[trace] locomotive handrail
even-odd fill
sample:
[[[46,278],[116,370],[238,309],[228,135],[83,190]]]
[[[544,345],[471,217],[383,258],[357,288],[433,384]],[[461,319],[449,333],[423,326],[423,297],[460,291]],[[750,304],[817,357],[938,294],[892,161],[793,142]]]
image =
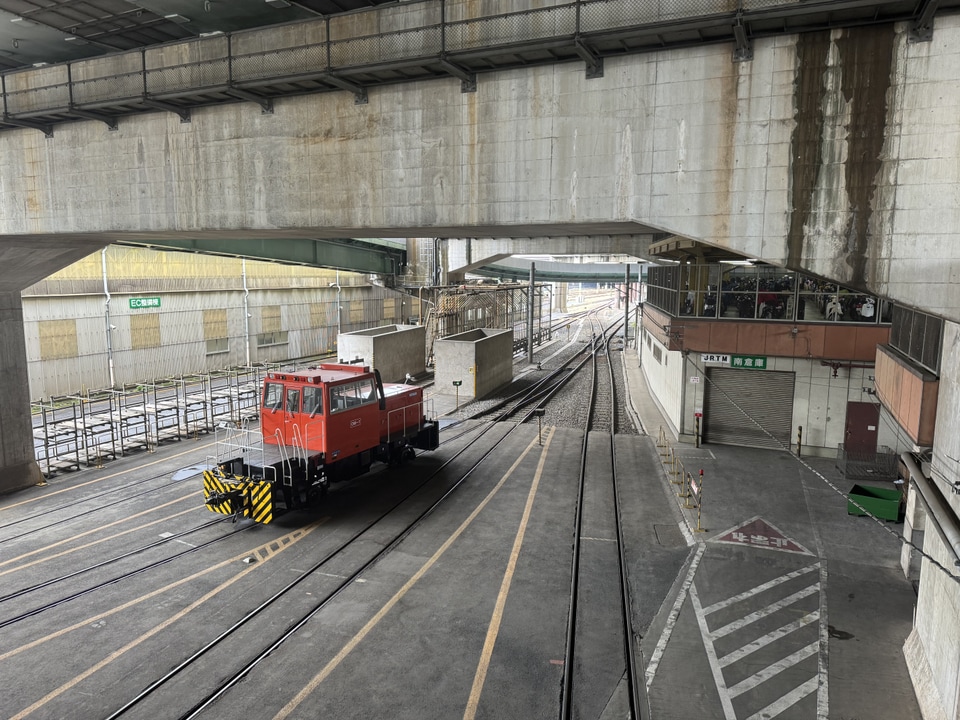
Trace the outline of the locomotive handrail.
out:
[[[279,428],[274,431],[274,437],[276,438],[278,451],[281,458],[282,467],[284,468],[283,480],[286,481],[289,477],[292,483],[292,475],[290,475],[290,469],[289,456],[286,450],[284,440]],[[289,484],[285,482],[284,484]]]
[[[302,436],[300,427],[294,423],[293,428],[292,446],[294,449],[294,457],[304,463],[306,463],[306,447],[304,439]]]
[[[323,436],[323,430],[324,426],[323,421],[318,419],[307,423],[303,426],[304,442],[305,447],[309,450],[311,437],[310,430],[311,426],[319,426],[320,430],[320,447],[324,447]]]
[[[407,412],[416,412],[416,425],[418,430],[423,429],[426,419],[426,406],[429,401],[432,407],[432,402],[422,398],[420,400],[391,410],[387,414],[387,430],[388,436],[392,436],[394,431],[392,427],[392,422],[396,414],[402,413],[402,419],[398,431],[401,432],[408,427],[407,420]]]

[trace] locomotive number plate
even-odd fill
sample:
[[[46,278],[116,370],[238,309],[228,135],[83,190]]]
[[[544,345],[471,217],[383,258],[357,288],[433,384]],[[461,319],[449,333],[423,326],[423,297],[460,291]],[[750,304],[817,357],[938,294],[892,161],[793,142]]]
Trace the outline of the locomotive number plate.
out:
[[[351,428],[359,427],[361,424],[361,420],[360,418],[356,418],[351,420],[350,425]]]

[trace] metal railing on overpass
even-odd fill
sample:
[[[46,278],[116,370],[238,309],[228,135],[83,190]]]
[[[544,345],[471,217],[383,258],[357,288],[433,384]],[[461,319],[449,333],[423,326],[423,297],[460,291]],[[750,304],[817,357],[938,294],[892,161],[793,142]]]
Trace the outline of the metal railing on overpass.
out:
[[[605,57],[714,42],[734,42],[733,59],[750,59],[752,38],[844,26],[909,21],[919,37],[931,28],[933,11],[960,6],[960,0],[864,2],[860,0],[688,0],[581,0],[487,16],[463,17],[472,4],[449,4],[444,0],[381,5],[371,10],[299,23],[296,34],[284,25],[209,37],[0,75],[3,114],[0,129],[30,127],[51,135],[55,123],[94,119],[116,129],[119,116],[169,110],[188,123],[191,108],[238,101],[254,101],[269,113],[276,97],[339,90],[353,91],[358,103],[366,102],[366,88],[440,77],[458,77],[465,92],[476,88],[476,74],[515,67],[574,61],[585,62],[588,77],[601,76]],[[315,42],[291,45],[290,36],[323,38]],[[378,28],[366,34],[356,28]]]

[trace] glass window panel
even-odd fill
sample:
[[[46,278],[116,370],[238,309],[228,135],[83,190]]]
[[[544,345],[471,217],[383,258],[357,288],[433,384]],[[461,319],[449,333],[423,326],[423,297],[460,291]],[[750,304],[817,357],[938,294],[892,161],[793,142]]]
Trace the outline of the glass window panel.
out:
[[[924,331],[924,344],[921,362],[929,368],[939,372],[939,362],[943,324],[942,320],[933,316],[927,316]]]
[[[311,417],[317,414],[322,414],[322,399],[323,395],[321,387],[315,387],[309,386],[304,388],[303,399],[303,412],[310,415]]]
[[[289,413],[299,413],[300,409],[300,393],[299,389],[288,389],[286,395],[286,411]]]
[[[735,304],[737,311],[737,317],[744,318],[754,318],[756,310],[756,292],[753,290],[750,291],[742,290],[735,294]]]
[[[700,316],[715,318],[718,314],[718,305],[719,295],[714,284],[707,292],[702,294],[702,302],[700,308]]]
[[[865,322],[861,314],[861,311],[868,296],[860,293],[853,292],[844,288],[840,288],[838,295],[842,310],[840,320],[844,322]],[[872,318],[866,322],[873,322]]]
[[[828,321],[835,322],[842,321],[844,314],[844,304],[838,292],[834,292],[827,295],[821,295],[820,297],[823,304],[823,317]]]
[[[341,410],[377,401],[376,388],[374,381],[369,378],[347,384],[332,387],[330,391],[330,412],[334,413]]]
[[[718,288],[720,280],[720,265],[711,265],[706,267],[707,275],[707,283],[714,291]]]
[[[841,310],[837,296],[837,285],[833,283],[828,283],[806,276],[800,276],[799,281],[800,293],[797,302],[797,320],[820,322],[828,319],[827,314],[828,308],[831,312],[834,320],[838,320]]]
[[[229,348],[229,339],[225,337],[206,340],[206,355],[228,352]]]
[[[880,307],[879,322],[884,323],[891,323],[893,318],[893,312],[894,304],[885,300],[880,300]]]
[[[724,275],[725,281],[725,288],[736,292],[753,291],[757,290],[757,280],[756,267],[736,266]]]
[[[756,294],[757,281],[756,268],[743,266],[726,266],[722,269],[720,298],[721,312],[722,317],[747,318],[753,318],[756,306]]]
[[[869,295],[861,294],[850,296],[848,312],[851,319],[857,322],[870,323],[875,323],[877,320],[877,308],[875,298]]]
[[[346,400],[344,396],[344,392],[345,386],[335,386],[330,388],[330,413],[336,413],[347,408]]]
[[[786,315],[787,303],[788,296],[783,294],[761,289],[757,294],[756,314],[757,318],[766,319],[784,319]]]
[[[359,383],[354,382],[343,387],[343,396],[346,398],[348,407],[352,407],[360,404],[362,396]]]
[[[923,314],[915,313],[911,327],[911,333],[909,339],[909,356],[918,360],[922,361],[922,354],[924,343],[924,338],[925,318]]]
[[[269,409],[279,409],[282,405],[283,389],[283,385],[279,383],[271,383],[267,382],[264,394],[264,408]]]

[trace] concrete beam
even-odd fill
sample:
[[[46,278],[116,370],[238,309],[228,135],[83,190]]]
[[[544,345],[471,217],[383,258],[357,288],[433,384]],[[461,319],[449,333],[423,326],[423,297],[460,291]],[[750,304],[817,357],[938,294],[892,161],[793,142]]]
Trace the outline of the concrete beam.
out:
[[[395,275],[406,260],[406,250],[377,245],[351,238],[328,240],[301,238],[237,238],[233,239],[208,237],[186,239],[160,238],[147,241],[124,241],[116,244],[135,246],[144,246],[156,249],[192,252],[329,268],[357,272],[387,275]]]
[[[54,236],[28,237],[0,238],[0,266],[3,270],[0,274],[0,293],[18,292],[42,280],[51,274],[99,250],[108,243],[94,237],[79,239]]]
[[[591,254],[624,255],[639,259],[653,260],[647,249],[656,236],[652,230],[647,234],[581,236],[577,235],[515,238],[507,237],[446,239],[444,243],[445,272],[450,282],[457,282],[466,273],[490,266],[512,255],[578,255]]]
[[[578,62],[488,72],[485,93],[462,95],[456,83],[436,81],[386,85],[371,91],[369,104],[358,106],[345,93],[316,93],[284,99],[284,111],[265,121],[257,107],[244,104],[204,108],[204,121],[183,125],[165,113],[126,117],[119,132],[107,133],[91,122],[60,125],[53,145],[31,131],[0,132],[0,235],[75,233],[113,241],[114,236],[308,238],[371,237],[524,238],[524,254],[533,238],[578,237],[594,244],[597,236],[663,232],[691,238],[777,265],[806,272],[960,322],[958,215],[948,197],[959,181],[960,136],[952,130],[955,108],[941,99],[954,96],[960,56],[945,49],[960,45],[960,18],[946,13],[935,15],[938,43],[911,46],[906,23],[751,39],[755,62],[730,63],[731,46],[719,43],[604,59],[606,74],[585,84]],[[495,250],[470,261],[516,250]]]
[[[619,263],[577,263],[547,262],[537,259],[536,264],[537,282],[611,282],[620,284],[624,281],[626,265]],[[514,258],[505,260],[474,269],[472,273],[486,277],[503,278],[518,282],[522,282],[528,277],[532,261]],[[630,264],[632,282],[640,279],[639,270],[642,264]]]

